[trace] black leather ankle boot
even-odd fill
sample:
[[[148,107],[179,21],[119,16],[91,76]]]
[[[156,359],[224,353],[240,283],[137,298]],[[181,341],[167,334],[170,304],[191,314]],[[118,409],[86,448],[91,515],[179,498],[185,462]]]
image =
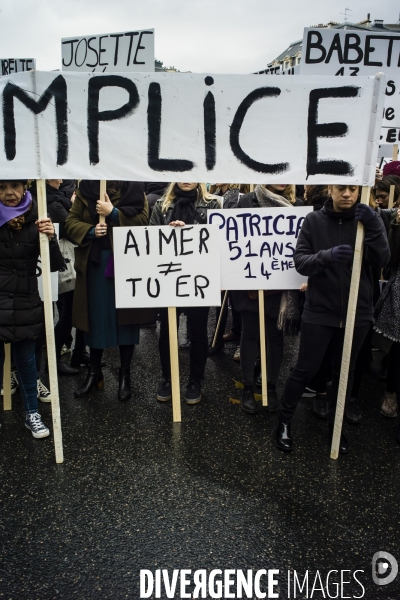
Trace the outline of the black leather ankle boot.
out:
[[[255,399],[254,394],[252,387],[244,387],[242,392],[241,403],[241,407],[243,411],[249,414],[256,414],[258,411],[257,403]]]
[[[119,382],[118,399],[122,401],[128,400],[131,396],[130,373],[130,368],[119,368]]]
[[[79,389],[74,392],[75,397],[79,397],[87,395],[94,387],[97,389],[104,389],[104,380],[102,371],[100,365],[89,365],[87,377],[85,383]]]
[[[293,445],[290,428],[290,423],[285,423],[279,419],[278,425],[275,436],[275,444],[281,451],[288,452],[292,451]]]

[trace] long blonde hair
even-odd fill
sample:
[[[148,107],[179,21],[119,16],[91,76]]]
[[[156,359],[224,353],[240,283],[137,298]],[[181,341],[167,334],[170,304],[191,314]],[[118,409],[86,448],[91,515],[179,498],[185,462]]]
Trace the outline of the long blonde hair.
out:
[[[162,213],[166,212],[175,199],[176,197],[174,189],[176,182],[171,182],[168,186],[165,193],[163,197],[162,209]],[[198,199],[203,198],[205,202],[209,202],[214,199],[214,196],[207,191],[206,183],[197,183],[197,189]]]

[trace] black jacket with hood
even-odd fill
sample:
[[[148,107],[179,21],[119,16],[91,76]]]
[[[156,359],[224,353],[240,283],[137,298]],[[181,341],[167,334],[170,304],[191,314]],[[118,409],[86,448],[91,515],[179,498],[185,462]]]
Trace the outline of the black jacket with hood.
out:
[[[296,268],[299,273],[308,277],[308,286],[302,319],[307,323],[338,327],[345,327],[351,278],[352,262],[345,264],[332,261],[332,248],[341,245],[349,245],[354,249],[358,222],[355,218],[356,205],[346,211],[334,212],[332,200],[330,198],[321,210],[308,214],[305,219],[297,243],[294,258]],[[373,280],[372,269],[381,269],[389,263],[390,253],[385,227],[376,213],[364,226],[365,232],[364,249],[357,306],[355,326],[361,326],[373,321]]]

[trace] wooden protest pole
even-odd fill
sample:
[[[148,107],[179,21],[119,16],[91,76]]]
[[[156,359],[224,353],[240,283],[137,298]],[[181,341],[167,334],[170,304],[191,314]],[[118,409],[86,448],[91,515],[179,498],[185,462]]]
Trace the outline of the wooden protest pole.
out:
[[[392,155],[392,159],[393,161],[397,161],[398,157],[398,144],[394,144],[393,147]]]
[[[393,208],[394,200],[395,186],[391,184],[390,188],[388,204],[388,209],[389,209]]]
[[[331,450],[331,459],[338,459],[340,441],[347,390],[349,370],[355,321],[363,253],[364,231],[363,225],[359,222],[357,226],[357,232],[355,246],[349,297],[347,314],[340,377],[334,426]],[[368,205],[371,187],[363,186],[362,190],[361,203]]]
[[[180,391],[179,368],[178,341],[177,314],[176,307],[168,307],[168,321],[169,333],[170,355],[171,381],[172,400],[173,422],[181,422],[181,408]]]
[[[4,410],[11,410],[12,406],[11,399],[11,345],[8,343],[4,345],[4,353],[5,355],[3,371],[3,406]]]
[[[217,338],[223,313],[226,303],[228,295],[228,290],[226,290],[224,296],[217,324],[214,336],[211,347],[214,348],[216,343]]]
[[[42,268],[43,290],[45,322],[48,364],[51,395],[51,403],[53,427],[55,454],[57,463],[63,463],[63,450],[59,398],[58,381],[56,359],[54,328],[52,300],[49,241],[47,235],[40,233],[40,249]],[[39,219],[47,217],[46,185],[45,180],[41,179],[37,181],[37,191]]]
[[[267,379],[266,345],[265,324],[264,294],[264,290],[258,290],[259,310],[259,317],[260,339],[260,355],[261,369],[262,391],[262,406],[268,406]],[[250,183],[250,192],[254,192],[255,185]]]
[[[265,321],[264,302],[264,290],[258,290],[259,310],[259,316],[260,338],[260,354],[261,368],[262,390],[262,406],[268,406],[267,381],[267,373],[266,350]]]
[[[100,200],[103,201],[105,200],[106,188],[106,180],[100,180]],[[105,216],[99,216],[99,223],[105,223]]]

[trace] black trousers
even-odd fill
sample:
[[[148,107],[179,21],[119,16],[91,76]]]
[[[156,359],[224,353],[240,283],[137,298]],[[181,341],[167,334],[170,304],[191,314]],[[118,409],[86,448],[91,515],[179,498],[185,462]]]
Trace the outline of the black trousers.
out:
[[[259,317],[258,312],[242,311],[242,333],[240,345],[240,360],[242,375],[242,381],[244,385],[252,385],[254,377],[254,367],[256,359],[259,353]],[[266,340],[267,358],[267,380],[275,385],[278,379],[283,357],[283,331],[277,328],[277,318],[265,315]]]
[[[312,379],[319,369],[329,345],[331,344],[332,360],[332,385],[329,409],[329,419],[332,423],[335,415],[340,373],[345,329],[320,325],[310,324],[303,321],[301,327],[300,345],[297,363],[286,382],[278,413],[280,419],[286,423],[290,422],[294,414],[297,405],[307,385]],[[352,388],[355,364],[359,351],[370,328],[370,324],[363,326],[355,327],[353,339],[346,399]]]
[[[198,381],[203,379],[205,367],[208,355],[208,342],[207,327],[209,307],[191,307],[184,309],[187,317],[188,327],[190,331],[190,373],[189,378]],[[171,376],[170,371],[170,358],[168,318],[168,309],[162,308],[160,311],[160,326],[159,349],[163,378],[170,380]]]
[[[59,319],[55,328],[55,342],[57,359],[60,358],[63,345],[67,341],[72,329],[72,313],[74,290],[60,294],[57,303],[57,307],[59,314]],[[78,333],[77,329],[75,343],[75,349],[81,351],[85,349],[84,336],[82,331]]]

